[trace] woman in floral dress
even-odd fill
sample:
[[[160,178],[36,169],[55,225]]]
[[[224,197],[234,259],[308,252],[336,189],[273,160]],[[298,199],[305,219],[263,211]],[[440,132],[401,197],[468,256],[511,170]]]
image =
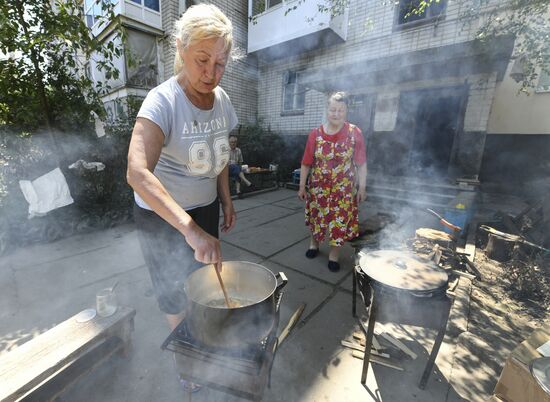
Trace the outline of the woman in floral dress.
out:
[[[358,127],[346,122],[348,100],[344,92],[336,92],[328,98],[326,115],[328,121],[309,133],[301,165],[300,183],[298,197],[306,201],[305,220],[311,231],[310,246],[306,253],[306,258],[315,258],[319,252],[319,245],[328,234],[330,249],[328,265],[329,270],[335,272],[341,268],[338,261],[341,246],[358,235],[358,204],[366,199],[366,154],[365,145],[361,131]]]

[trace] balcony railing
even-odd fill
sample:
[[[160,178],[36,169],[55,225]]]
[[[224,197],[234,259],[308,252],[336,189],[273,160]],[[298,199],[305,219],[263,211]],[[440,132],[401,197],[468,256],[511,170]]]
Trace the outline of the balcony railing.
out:
[[[347,10],[342,14],[334,16],[327,12],[319,12],[318,8],[319,0],[307,0],[303,1],[295,0],[249,0],[248,47],[248,53],[258,52],[268,57],[305,51],[345,41],[347,36],[348,14]]]
[[[120,15],[154,28],[162,29],[160,6],[160,0],[85,0],[84,7],[86,22],[89,28],[91,28],[94,35],[100,34],[106,26],[101,23],[101,16],[103,12],[102,4],[111,1],[114,5],[114,10],[115,15]]]

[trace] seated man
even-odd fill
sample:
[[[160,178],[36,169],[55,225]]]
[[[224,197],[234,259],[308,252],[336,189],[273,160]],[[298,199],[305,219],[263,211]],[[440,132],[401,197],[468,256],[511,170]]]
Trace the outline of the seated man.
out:
[[[229,177],[235,180],[235,184],[236,192],[239,196],[241,194],[240,185],[241,180],[247,187],[250,187],[252,183],[248,180],[247,180],[242,171],[241,165],[243,164],[243,159],[241,150],[237,146],[237,137],[234,135],[230,135],[229,138],[230,151],[229,164]]]

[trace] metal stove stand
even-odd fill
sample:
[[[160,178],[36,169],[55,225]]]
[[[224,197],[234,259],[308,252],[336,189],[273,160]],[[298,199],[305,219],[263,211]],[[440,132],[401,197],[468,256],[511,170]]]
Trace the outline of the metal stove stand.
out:
[[[354,269],[352,313],[356,318],[356,293],[357,287],[369,313],[367,329],[360,322],[360,326],[365,332],[366,340],[361,379],[361,383],[365,385],[367,376],[375,324],[377,321],[382,323],[387,322],[406,325],[419,326],[438,330],[430,355],[419,383],[419,389],[425,389],[446,331],[447,324],[453,300],[447,295],[444,288],[435,297],[417,297],[409,292],[387,291],[387,287],[381,286],[364,274],[360,266],[356,265]]]
[[[201,345],[198,341],[191,337],[184,321],[172,332],[162,345],[162,349],[174,352],[177,366],[181,368],[180,376],[186,380],[230,394],[253,401],[261,401],[266,384],[270,386],[271,371],[277,346],[277,331],[279,318],[277,313],[276,323],[267,338],[257,344],[241,349],[233,349],[214,348]]]

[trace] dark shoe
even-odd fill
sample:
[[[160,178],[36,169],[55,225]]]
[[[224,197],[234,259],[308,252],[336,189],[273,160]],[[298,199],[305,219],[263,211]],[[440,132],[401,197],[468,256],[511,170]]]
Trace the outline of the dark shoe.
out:
[[[307,258],[312,259],[316,257],[319,253],[319,249],[308,249],[305,254]]]
[[[333,261],[329,260],[328,263],[328,269],[332,272],[338,272],[340,269],[340,265],[337,261]]]
[[[238,194],[237,192],[237,197],[240,199],[244,198],[243,197],[243,195],[240,191]]]

